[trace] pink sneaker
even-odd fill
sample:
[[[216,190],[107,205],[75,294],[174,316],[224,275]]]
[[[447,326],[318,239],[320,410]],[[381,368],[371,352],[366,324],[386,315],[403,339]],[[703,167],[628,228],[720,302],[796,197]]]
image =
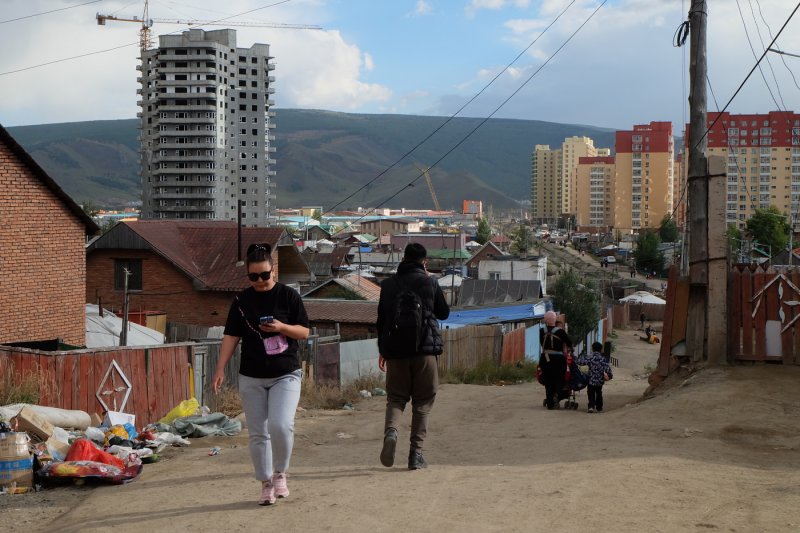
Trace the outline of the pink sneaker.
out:
[[[279,473],[275,472],[272,479],[272,484],[274,488],[274,494],[279,498],[283,498],[288,497],[290,493],[287,484],[286,475],[283,473]]]
[[[275,490],[273,485],[271,481],[262,481],[262,485],[261,496],[257,504],[264,506],[274,504],[276,501],[275,494]]]

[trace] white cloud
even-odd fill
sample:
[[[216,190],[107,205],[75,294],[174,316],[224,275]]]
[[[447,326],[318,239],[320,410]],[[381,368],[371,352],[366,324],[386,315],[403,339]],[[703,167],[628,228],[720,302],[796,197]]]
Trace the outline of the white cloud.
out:
[[[138,45],[133,46],[0,77],[0,123],[8,125],[136,117]],[[248,47],[257,42],[268,43],[276,65],[276,91],[274,98],[278,107],[306,107],[349,110],[356,110],[391,99],[392,90],[381,84],[364,82],[363,75],[374,68],[373,54],[348,41],[337,30],[282,30],[241,27],[237,29],[237,46]],[[0,46],[6,47],[13,43],[14,53],[0,56],[0,73],[59,59],[136,42],[138,37],[136,24],[113,22],[98,27],[93,17],[98,6],[90,5],[6,25],[0,37]],[[293,10],[257,12],[249,16],[273,22],[315,23],[304,9],[314,5],[313,16],[326,17],[321,0],[299,0]],[[214,19],[226,16],[217,9],[225,9],[230,13],[243,12],[254,7],[252,2],[232,0],[222,8],[212,0],[197,0],[192,9],[183,9],[200,18]],[[52,0],[4,0],[3,16],[9,18],[52,9]],[[103,2],[103,12],[119,11],[121,17],[135,14],[124,0]],[[153,28],[154,37],[180,28],[172,25],[157,23]],[[151,6],[151,16],[168,17],[170,12],[155,14]]]
[[[425,0],[417,0],[413,14],[417,16],[430,15],[433,11],[433,9],[429,2]]]

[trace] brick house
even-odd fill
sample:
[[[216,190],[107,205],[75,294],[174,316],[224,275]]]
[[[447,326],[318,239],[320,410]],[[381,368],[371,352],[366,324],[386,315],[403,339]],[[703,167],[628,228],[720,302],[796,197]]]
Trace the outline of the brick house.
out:
[[[150,220],[131,222],[121,222],[91,244],[86,250],[86,301],[101,302],[104,307],[123,308],[124,268],[129,269],[129,306],[131,311],[146,310],[166,312],[168,322],[204,326],[223,326],[233,297],[240,290],[249,287],[244,266],[237,266],[237,225],[235,221]],[[268,228],[242,227],[242,260],[249,243],[271,243],[275,277],[283,283],[309,283],[310,271],[289,234],[282,228]]]
[[[85,339],[85,238],[98,232],[99,228],[83,211],[10,135],[4,128],[0,125],[0,183],[3,193],[0,199],[0,329],[0,343],[39,341],[58,339],[67,344],[83,347]]]
[[[505,255],[505,253],[495,244],[491,241],[488,241],[479,249],[465,263],[469,277],[474,278],[478,278],[479,268],[480,262],[486,259],[491,259]]]

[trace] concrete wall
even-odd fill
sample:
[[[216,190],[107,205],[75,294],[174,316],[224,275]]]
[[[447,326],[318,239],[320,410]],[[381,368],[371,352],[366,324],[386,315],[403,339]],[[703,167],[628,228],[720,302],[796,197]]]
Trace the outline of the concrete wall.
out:
[[[379,353],[376,339],[363,340],[344,342],[340,344],[340,374],[341,384],[344,385],[362,376],[366,376],[370,374],[381,374],[378,364]]]

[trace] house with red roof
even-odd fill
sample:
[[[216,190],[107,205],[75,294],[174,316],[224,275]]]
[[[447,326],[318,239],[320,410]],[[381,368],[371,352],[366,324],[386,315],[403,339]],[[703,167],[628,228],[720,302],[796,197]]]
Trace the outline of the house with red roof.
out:
[[[272,256],[276,280],[286,284],[308,284],[312,272],[284,228],[238,227],[236,221],[170,220],[147,220],[119,223],[86,248],[86,301],[117,309],[122,309],[126,270],[128,274],[129,309],[133,311],[148,310],[166,312],[168,322],[204,326],[224,325],[234,294],[249,286],[243,261],[247,247],[253,243],[269,243],[272,247]],[[237,249],[241,230],[241,252]]]

